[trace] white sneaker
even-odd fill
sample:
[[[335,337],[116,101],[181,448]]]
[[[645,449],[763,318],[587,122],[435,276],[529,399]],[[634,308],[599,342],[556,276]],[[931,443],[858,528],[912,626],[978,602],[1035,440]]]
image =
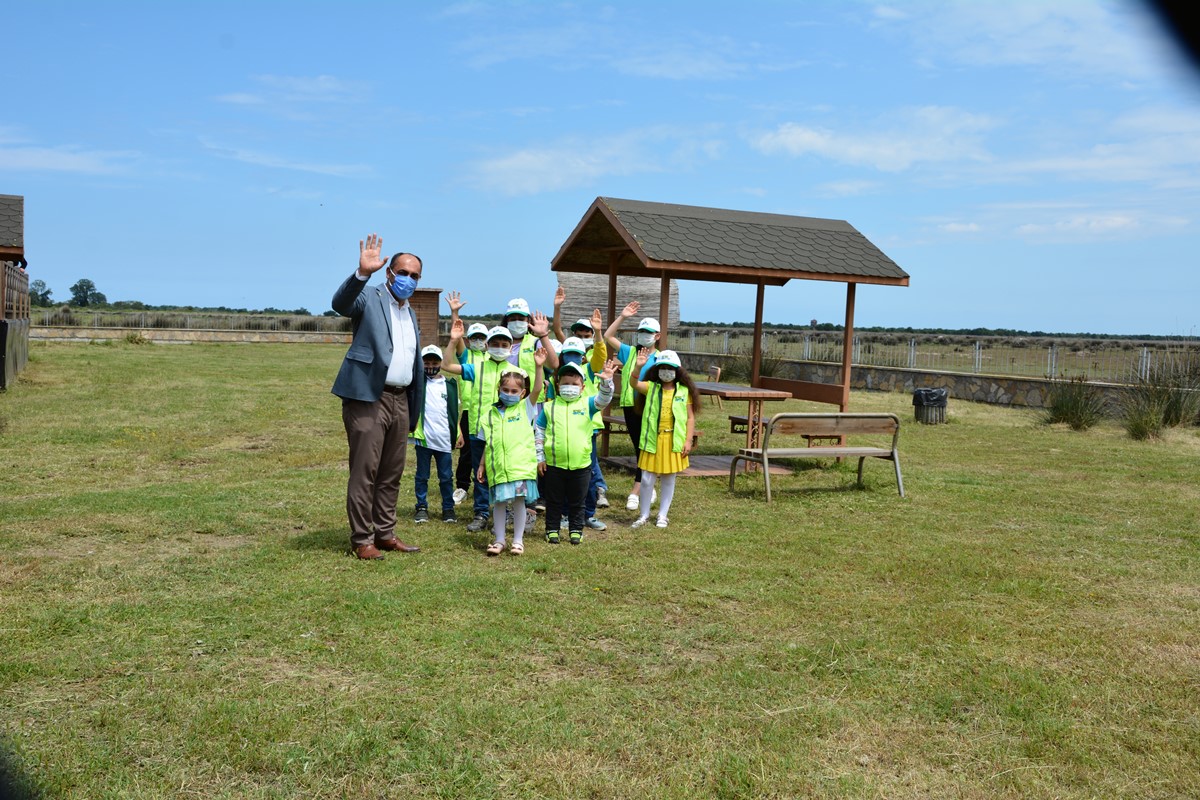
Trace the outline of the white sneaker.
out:
[[[468,493],[466,489],[458,488],[453,491],[452,497],[454,505],[458,505],[466,498]]]
[[[627,497],[626,509],[630,511],[634,511],[638,510],[640,501],[638,493],[632,493]]]
[[[600,488],[597,493],[597,499],[596,504],[598,508],[606,508],[610,506],[606,493],[606,489]]]
[[[656,525],[657,528],[664,529],[668,527],[669,519],[661,516],[657,518]]]
[[[647,517],[640,517],[632,522],[630,525],[630,528],[635,529],[639,528],[647,524],[649,520]]]

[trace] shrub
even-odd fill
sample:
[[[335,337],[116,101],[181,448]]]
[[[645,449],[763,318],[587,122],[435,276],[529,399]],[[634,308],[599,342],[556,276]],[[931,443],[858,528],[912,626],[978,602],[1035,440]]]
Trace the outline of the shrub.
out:
[[[1049,395],[1049,403],[1046,414],[1046,422],[1051,424],[1063,422],[1069,425],[1073,430],[1080,431],[1086,430],[1096,424],[1105,416],[1106,410],[1103,395],[1097,388],[1087,382],[1085,378],[1081,376],[1064,381],[1056,381]]]
[[[1160,436],[1164,428],[1195,424],[1200,420],[1200,355],[1193,353],[1183,353],[1168,358],[1166,363],[1155,367],[1144,377],[1139,378],[1122,396],[1121,410],[1125,428],[1131,437],[1139,440]]]

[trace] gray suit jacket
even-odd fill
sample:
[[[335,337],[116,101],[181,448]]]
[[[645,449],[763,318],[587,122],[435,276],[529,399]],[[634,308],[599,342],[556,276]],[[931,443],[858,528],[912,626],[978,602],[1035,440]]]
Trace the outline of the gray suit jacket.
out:
[[[342,398],[372,402],[378,401],[382,395],[393,350],[389,292],[381,285],[368,287],[368,282],[359,280],[356,273],[352,273],[333,295],[332,308],[339,313],[352,319],[353,338],[332,388],[332,393]],[[410,431],[414,429],[424,402],[425,383],[420,348],[420,332],[411,305],[408,309],[416,336],[412,382],[407,388]]]

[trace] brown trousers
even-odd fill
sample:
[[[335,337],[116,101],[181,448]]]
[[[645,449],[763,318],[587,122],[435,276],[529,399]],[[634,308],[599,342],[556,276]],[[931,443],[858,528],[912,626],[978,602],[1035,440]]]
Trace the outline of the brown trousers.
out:
[[[409,430],[408,397],[403,393],[386,392],[374,403],[343,398],[342,416],[349,447],[349,474],[346,503],[352,548],[395,537],[397,502],[400,482],[405,468]]]

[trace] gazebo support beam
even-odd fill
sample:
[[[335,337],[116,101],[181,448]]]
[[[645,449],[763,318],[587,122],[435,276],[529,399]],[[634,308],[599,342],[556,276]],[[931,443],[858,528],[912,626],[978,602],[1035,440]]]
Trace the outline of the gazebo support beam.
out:
[[[764,297],[765,287],[762,281],[757,282],[754,330],[754,338],[752,354],[750,386],[759,387],[762,358],[762,342],[763,338],[762,331],[764,307]]]
[[[847,284],[842,365],[842,371],[840,412],[848,412],[850,393],[851,364],[853,352],[854,318],[856,283],[851,282]]]
[[[658,344],[658,350],[669,349],[669,335],[668,331],[670,300],[670,277],[664,272],[661,279],[660,300],[658,315],[660,327],[660,336]]]

